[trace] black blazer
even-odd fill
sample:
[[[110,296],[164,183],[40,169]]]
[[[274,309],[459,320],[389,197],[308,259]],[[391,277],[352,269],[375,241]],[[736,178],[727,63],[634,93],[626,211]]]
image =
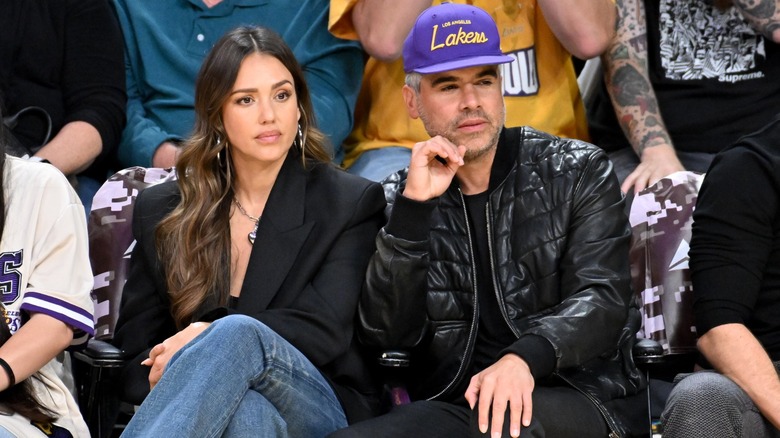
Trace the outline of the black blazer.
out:
[[[237,307],[229,310],[213,300],[204,303],[196,319],[212,320],[230,313],[244,314],[260,320],[296,347],[330,380],[351,423],[374,414],[376,390],[365,362],[356,348],[353,333],[357,304],[369,259],[375,250],[374,239],[383,222],[384,196],[380,185],[346,173],[329,164],[316,164],[304,169],[298,154],[290,153],[281,170],[262,215]],[[152,347],[176,333],[162,268],[157,257],[154,234],[157,225],[180,201],[178,184],[174,181],[145,189],[136,201],[133,223],[133,232],[137,242],[132,254],[130,272],[124,289],[114,344],[123,350],[129,361],[122,373],[123,400],[139,404],[149,392],[148,367],[140,365]]]

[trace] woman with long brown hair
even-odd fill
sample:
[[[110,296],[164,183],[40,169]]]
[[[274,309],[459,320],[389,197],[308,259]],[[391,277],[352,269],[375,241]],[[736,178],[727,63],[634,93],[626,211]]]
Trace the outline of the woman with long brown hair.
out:
[[[309,94],[299,65],[283,40],[269,29],[248,26],[231,31],[216,44],[204,62],[196,82],[196,127],[177,162],[178,181],[160,184],[143,191],[136,201],[133,227],[137,243],[133,251],[130,276],[125,286],[115,342],[131,359],[122,376],[125,399],[142,404],[125,431],[126,436],[293,436],[319,437],[374,412],[374,387],[353,342],[353,322],[365,269],[374,248],[374,239],[383,219],[384,197],[380,185],[349,175],[330,164],[323,135],[316,129]]]

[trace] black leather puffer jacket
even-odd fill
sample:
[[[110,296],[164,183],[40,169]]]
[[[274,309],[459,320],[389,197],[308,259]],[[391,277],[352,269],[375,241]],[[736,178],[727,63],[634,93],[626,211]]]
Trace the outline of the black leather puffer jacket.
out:
[[[560,139],[528,128],[505,128],[502,132],[492,173],[488,209],[488,232],[493,280],[504,318],[519,341],[526,335],[540,335],[552,344],[556,357],[555,377],[587,395],[602,412],[614,436],[624,436],[627,430],[620,416],[610,408],[610,400],[637,393],[645,384],[630,355],[640,320],[637,303],[631,291],[628,258],[630,232],[619,187],[604,151],[581,141]],[[474,284],[475,268],[466,210],[457,181],[438,199],[423,204],[395,197],[405,186],[406,171],[401,171],[384,181],[389,221],[377,237],[378,250],[370,263],[360,307],[361,341],[380,349],[404,349],[411,352],[413,382],[408,387],[414,399],[443,397],[467,376],[476,337],[478,308]]]

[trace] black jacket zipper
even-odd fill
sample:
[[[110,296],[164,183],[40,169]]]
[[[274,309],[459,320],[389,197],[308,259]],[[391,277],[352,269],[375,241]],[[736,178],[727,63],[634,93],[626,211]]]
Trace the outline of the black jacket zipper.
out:
[[[444,394],[448,391],[461,379],[466,367],[465,364],[471,361],[469,360],[475,340],[476,330],[479,312],[476,281],[474,282],[473,299],[474,310],[465,351],[457,372],[453,380],[448,383],[444,389],[435,395],[427,399],[432,400],[437,398]],[[474,278],[476,278],[476,270],[475,259],[473,251],[473,243],[470,232],[470,228],[466,206],[462,191],[458,188],[459,193],[464,215],[471,259],[471,267]]]

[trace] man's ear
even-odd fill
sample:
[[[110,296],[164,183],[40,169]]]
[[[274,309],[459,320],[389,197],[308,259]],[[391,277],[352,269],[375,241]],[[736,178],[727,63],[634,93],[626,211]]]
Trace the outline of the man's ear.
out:
[[[419,118],[419,113],[417,109],[417,103],[418,95],[410,86],[405,84],[402,89],[402,92],[409,116],[414,119]]]

